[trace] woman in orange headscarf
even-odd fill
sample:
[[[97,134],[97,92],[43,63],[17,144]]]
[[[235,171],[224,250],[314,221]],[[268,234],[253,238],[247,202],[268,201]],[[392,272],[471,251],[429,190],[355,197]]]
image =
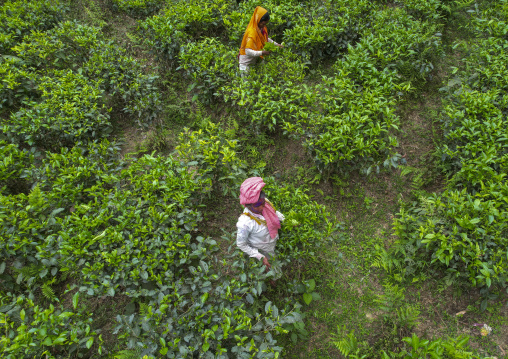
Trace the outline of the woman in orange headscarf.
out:
[[[267,56],[271,52],[262,50],[266,42],[271,42],[278,46],[282,46],[269,38],[266,26],[270,19],[268,11],[263,8],[258,6],[255,9],[244,35],[241,44],[239,58],[239,67],[242,72],[248,70],[249,66],[256,64],[259,57]]]

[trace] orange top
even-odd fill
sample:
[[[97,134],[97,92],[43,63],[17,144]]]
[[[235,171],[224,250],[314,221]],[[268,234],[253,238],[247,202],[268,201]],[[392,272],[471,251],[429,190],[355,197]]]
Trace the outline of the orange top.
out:
[[[257,51],[263,50],[264,45],[268,40],[268,34],[266,25],[261,32],[258,26],[260,20],[267,12],[267,10],[259,6],[255,8],[255,9],[247,28],[243,37],[240,49],[240,55],[246,55],[245,50],[247,48]]]

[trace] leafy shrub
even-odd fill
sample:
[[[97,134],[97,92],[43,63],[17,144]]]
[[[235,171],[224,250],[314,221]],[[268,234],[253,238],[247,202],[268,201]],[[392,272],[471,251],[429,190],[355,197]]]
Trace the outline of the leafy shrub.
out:
[[[111,143],[104,138],[102,141],[92,143],[85,147],[62,148],[58,153],[47,152],[42,162],[35,168],[31,170],[31,181],[38,183],[42,190],[51,192],[52,196],[52,205],[56,208],[61,208],[70,209],[80,203],[87,203],[94,198],[89,195],[90,190],[96,186],[100,186],[102,182],[115,172],[121,170],[125,164],[119,158],[119,148],[115,143]]]
[[[427,0],[423,1],[413,0],[399,0],[395,3],[403,6],[407,13],[417,19],[424,20],[422,21],[429,20],[435,22],[437,22],[445,17],[450,14],[451,10],[450,6],[446,4],[452,1],[444,0]]]
[[[261,358],[275,358],[281,350],[274,338],[274,333],[285,333],[283,325],[301,321],[298,304],[279,309],[268,300],[261,300],[261,296],[266,288],[263,281],[272,274],[265,273],[262,264],[254,259],[246,263],[237,252],[223,260],[222,264],[211,266],[211,256],[217,249],[212,242],[198,237],[198,243],[191,245],[191,262],[185,275],[161,288],[170,287],[169,294],[161,295],[151,300],[146,315],[119,316],[116,320],[120,323],[115,330],[128,339],[127,348],[132,350],[140,345],[136,343],[141,337],[147,353],[188,358],[198,355],[207,358],[228,358],[230,354],[238,358],[249,358],[254,355]]]
[[[209,100],[222,94],[220,92],[224,86],[232,81],[237,74],[236,70],[238,65],[236,56],[238,51],[229,49],[217,40],[213,38],[206,38],[201,41],[190,43],[182,47],[179,57],[182,68],[186,70],[189,77],[191,77],[196,89],[200,93],[204,100]]]
[[[91,53],[95,51],[100,51],[105,42],[100,29],[70,21],[66,21],[47,31],[35,31],[25,37],[23,41],[14,48],[16,55],[23,59],[27,65],[38,70],[43,70],[79,68],[83,63],[87,61]]]
[[[405,10],[400,8],[396,8],[372,12],[372,27],[366,29],[358,46],[368,48],[379,69],[394,65],[402,76],[415,82],[424,81],[434,67],[432,63],[435,56],[443,55],[441,43],[441,32],[442,25],[427,21],[418,21],[409,16]]]
[[[311,15],[300,15],[296,20],[296,24],[290,29],[284,30],[284,41],[291,50],[308,61],[314,62],[331,57],[336,57],[359,39],[362,25],[361,22],[363,13],[370,7],[369,2],[360,0],[352,3],[334,4],[333,8],[322,6],[317,8],[310,9]]]
[[[189,36],[184,32],[185,24],[176,21],[176,19],[170,16],[156,15],[139,23],[138,29],[145,40],[144,41],[145,45],[150,49],[150,53],[156,56],[156,58],[167,66],[172,67],[176,67],[181,46],[189,41]]]
[[[145,20],[139,24],[139,29],[145,37],[145,43],[159,59],[169,67],[176,67],[178,60],[178,55],[182,46],[188,42],[199,39],[204,36],[210,37],[215,36],[219,36],[224,30],[222,18],[231,8],[232,2],[227,0],[218,0],[208,1],[200,0],[186,1],[180,0],[171,4],[171,6],[162,11],[161,14]]]
[[[0,83],[0,112],[8,108],[15,108],[25,101],[27,101],[34,96],[35,83],[34,78],[35,78],[34,74],[29,71],[22,60],[13,56],[3,55],[5,56],[0,56],[0,75],[3,79]]]
[[[395,222],[395,232],[399,239],[391,250],[402,269],[404,275],[410,275],[416,271],[417,266],[423,267],[431,264],[439,264],[445,268],[450,281],[456,278],[466,278],[474,285],[480,287],[485,286],[489,287],[493,284],[499,284],[506,285],[507,272],[502,259],[506,257],[507,245],[505,233],[506,222],[504,218],[505,206],[502,199],[506,194],[507,186],[503,183],[491,183],[474,195],[470,194],[466,191],[448,190],[441,196],[435,195],[424,200],[423,204],[408,211],[401,211],[398,218]],[[426,264],[422,263],[429,260]],[[403,265],[404,261],[408,263]]]
[[[292,54],[287,50],[283,49],[278,53],[270,56],[265,60],[251,69],[243,78],[237,76],[230,85],[224,86],[221,91],[225,101],[232,101],[237,104],[244,115],[255,127],[273,129],[283,121],[287,116],[291,116],[298,107],[295,102],[305,101],[306,97],[310,93],[309,88],[302,84],[307,66],[298,60],[296,55]]]
[[[305,144],[310,150],[319,169],[328,173],[344,170],[359,169],[369,172],[374,167],[379,168],[380,163],[396,166],[396,155],[392,149],[397,146],[397,141],[391,134],[392,129],[398,129],[397,125],[399,120],[394,111],[396,100],[390,96],[386,96],[386,90],[377,84],[379,79],[373,78],[373,86],[367,86],[359,92],[355,83],[345,76],[336,76],[332,78],[323,78],[321,97],[325,99],[322,114],[311,119],[306,123],[305,132],[307,139]]]
[[[29,37],[25,38],[25,42],[15,48],[18,55],[25,60],[27,64],[50,73],[53,68],[67,69],[71,68],[97,84],[98,91],[105,91],[103,99],[106,103],[106,107],[112,107],[114,112],[121,111],[131,115],[141,125],[146,125],[155,119],[160,109],[160,99],[155,86],[156,76],[149,74],[143,74],[144,66],[132,57],[126,55],[126,50],[120,48],[104,38],[99,29],[73,22],[64,22],[54,29],[44,33],[34,33]]]
[[[108,133],[111,128],[111,111],[114,115],[120,111],[127,114],[140,125],[147,125],[156,118],[160,109],[160,98],[155,86],[156,76],[143,73],[143,67],[133,58],[126,55],[124,50],[105,40],[99,29],[72,22],[66,22],[47,32],[34,32],[22,43],[14,49],[27,70],[19,72],[21,88],[16,90],[23,95],[32,83],[38,83],[32,102],[25,101],[24,107],[10,116],[4,129],[13,141],[56,151],[62,146],[72,147],[75,143],[90,141]],[[15,77],[7,85],[4,93],[7,100],[20,95],[12,93],[18,84]],[[28,69],[35,71],[30,73]]]
[[[321,205],[314,201],[305,188],[297,188],[291,185],[283,185],[276,183],[272,176],[264,179],[267,184],[264,189],[269,199],[275,205],[276,209],[285,215],[285,220],[279,233],[280,237],[277,243],[277,251],[280,252],[280,258],[290,261],[303,261],[315,258],[315,251],[333,240],[341,228],[337,221],[327,210],[325,206]]]
[[[179,160],[190,169],[195,168],[193,171],[196,176],[204,181],[211,183],[213,189],[218,193],[231,194],[237,190],[245,177],[246,169],[246,162],[237,157],[237,140],[232,139],[214,123],[208,122],[207,126],[204,130],[200,130],[191,132],[185,129],[179,136],[178,145],[175,149]],[[209,190],[203,189],[204,193]]]
[[[165,0],[111,0],[112,5],[113,9],[122,11],[135,18],[144,18],[152,15],[159,11],[165,4]]]
[[[34,30],[47,30],[52,28],[62,19],[63,13],[63,9],[62,5],[53,2],[49,0],[39,0],[37,1],[6,1],[1,3],[0,10],[0,52],[4,54],[11,54],[11,49],[16,43],[20,42],[23,36],[27,35]]]
[[[91,330],[92,319],[89,315],[77,310],[78,302],[78,295],[74,296],[73,301],[74,311],[68,311],[61,307],[57,310],[51,303],[49,308],[45,309],[35,304],[33,300],[22,296],[14,297],[2,294],[1,298],[0,317],[4,335],[0,341],[0,348],[6,359],[15,359],[23,357],[38,357],[43,356],[50,359],[71,355],[82,355],[88,352],[97,337],[97,333]],[[99,353],[102,350],[99,345]]]
[[[30,167],[34,160],[33,154],[19,149],[16,145],[8,143],[4,141],[0,141],[0,158],[2,159],[0,162],[0,193],[14,193],[25,192],[27,189],[27,184],[24,179],[26,168]]]
[[[38,87],[42,93],[40,102],[31,104],[31,106],[23,108],[12,115],[3,128],[4,133],[14,142],[19,142],[29,146],[36,146],[56,150],[61,147],[72,146],[77,142],[86,141],[106,132],[109,128],[109,119],[108,110],[100,100],[103,95],[101,90],[87,78],[71,71],[56,71],[53,77],[40,77]]]

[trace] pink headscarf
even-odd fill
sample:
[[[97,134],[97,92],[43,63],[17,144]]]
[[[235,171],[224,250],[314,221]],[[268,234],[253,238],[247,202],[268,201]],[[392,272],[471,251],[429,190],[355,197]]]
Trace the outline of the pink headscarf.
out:
[[[245,180],[242,184],[240,188],[240,204],[245,205],[254,203],[258,201],[260,194],[261,190],[266,185],[261,177],[252,177]],[[273,207],[267,203],[266,203],[264,208],[262,214],[266,221],[269,232],[272,239],[276,237],[278,233],[278,229],[281,228],[280,221]]]

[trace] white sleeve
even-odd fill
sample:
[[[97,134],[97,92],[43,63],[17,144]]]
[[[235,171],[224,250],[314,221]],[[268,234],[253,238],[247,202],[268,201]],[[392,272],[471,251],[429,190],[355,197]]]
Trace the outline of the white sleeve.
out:
[[[268,38],[268,42],[272,43],[276,45],[281,45],[279,44],[270,38]]]
[[[283,222],[285,219],[285,217],[281,212],[277,211],[276,210],[276,214],[280,222]]]
[[[246,48],[245,51],[246,55],[252,57],[258,57],[262,55],[262,51],[258,51],[250,49],[251,48]]]
[[[238,231],[237,232],[237,238],[236,243],[238,248],[239,248],[244,252],[250,257],[254,257],[261,260],[264,256],[255,248],[251,247],[248,239],[251,231],[247,223],[243,223],[242,224],[240,220],[237,224]]]

